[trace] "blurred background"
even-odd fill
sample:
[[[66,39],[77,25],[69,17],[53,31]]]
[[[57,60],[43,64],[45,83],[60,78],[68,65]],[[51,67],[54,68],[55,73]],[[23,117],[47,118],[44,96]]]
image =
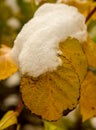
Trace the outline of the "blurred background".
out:
[[[17,35],[21,29],[24,24],[30,19],[33,17],[34,13],[39,6],[46,2],[62,2],[67,4],[71,4],[77,7],[82,12],[83,9],[83,12],[87,19],[88,19],[88,13],[89,15],[92,9],[91,5],[87,4],[84,7],[82,3],[87,2],[85,3],[92,1],[90,0],[79,0],[79,5],[77,1],[78,0],[0,0],[0,48],[2,44],[9,46],[7,47],[11,47],[14,45],[14,41]],[[82,122],[81,116],[79,112],[78,107],[67,115],[67,116],[61,119],[55,123],[53,121],[52,123],[45,121],[41,121],[43,120],[33,114],[24,106],[18,118],[18,124],[16,125],[11,126],[5,129],[6,130],[96,130],[96,118],[93,118],[83,123]],[[20,76],[19,72],[17,72],[8,78],[8,79],[0,81],[0,120],[6,112],[10,110],[15,110],[18,105],[21,101],[22,100],[21,95],[19,88],[20,84]],[[88,24],[88,29],[90,37],[96,42],[96,10],[93,17]],[[95,5],[96,1],[94,0],[91,0],[93,1]]]

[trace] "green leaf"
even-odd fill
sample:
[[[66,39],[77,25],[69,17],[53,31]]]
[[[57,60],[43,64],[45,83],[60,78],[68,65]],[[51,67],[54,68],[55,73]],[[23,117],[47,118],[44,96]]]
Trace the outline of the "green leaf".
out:
[[[96,41],[96,20],[91,20],[88,25],[88,31],[91,38],[95,43]]]
[[[61,128],[50,122],[44,121],[45,130],[62,130]],[[66,129],[62,129],[64,130]]]
[[[21,17],[20,22],[21,20],[22,25],[26,23],[31,17],[32,19],[33,14],[34,16],[34,10],[33,12],[32,5],[31,6],[30,1],[29,3],[24,1],[25,0],[17,0],[17,2],[20,8],[20,13]]]
[[[67,118],[66,117],[66,116],[62,118],[57,121],[53,122],[55,121],[51,122],[43,120],[44,124],[44,130],[67,130],[75,128],[74,127],[74,123]]]
[[[11,110],[7,112],[0,121],[0,130],[3,130],[8,127],[17,123],[17,119],[18,113]]]

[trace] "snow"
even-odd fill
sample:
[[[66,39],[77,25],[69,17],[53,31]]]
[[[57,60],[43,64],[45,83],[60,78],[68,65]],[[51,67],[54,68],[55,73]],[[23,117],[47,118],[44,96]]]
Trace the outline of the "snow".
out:
[[[20,26],[20,21],[16,18],[14,17],[12,17],[7,20],[7,25],[13,28],[14,29],[16,29],[20,28],[21,24]]]
[[[17,0],[5,0],[6,3],[9,7],[10,5],[10,8],[14,11],[12,12],[17,13],[21,10],[20,9],[17,3]]]
[[[33,18],[26,24],[24,26],[21,31],[18,35],[14,43],[14,46],[11,52],[12,55],[16,63],[19,67],[22,74],[26,74],[26,73],[30,76],[37,77],[44,73],[48,71],[53,71],[57,69],[57,67],[62,65],[62,61],[58,56],[58,52],[61,56],[62,54],[62,53],[59,49],[59,44],[61,41],[65,41],[68,37],[76,38],[77,39],[82,43],[82,42],[87,40],[87,29],[85,23],[85,19],[83,15],[79,13],[77,9],[74,7],[63,4],[57,3],[59,4],[47,4],[49,3],[42,5],[36,12]]]

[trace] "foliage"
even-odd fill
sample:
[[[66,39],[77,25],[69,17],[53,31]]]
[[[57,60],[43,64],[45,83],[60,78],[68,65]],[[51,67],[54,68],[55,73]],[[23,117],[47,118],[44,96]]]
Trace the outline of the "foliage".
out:
[[[6,46],[2,45],[2,47],[0,49],[0,69],[4,71],[0,71],[0,80],[6,79],[7,78],[18,70],[18,69],[14,62],[10,56],[10,50],[12,49]]]
[[[67,0],[61,0],[62,3],[64,3],[75,6],[79,9],[79,11],[85,15],[86,19],[86,24],[88,28],[89,37],[87,43],[82,43],[82,49],[79,43],[73,39],[65,41],[64,47],[60,43],[60,49],[61,49],[63,53],[63,57],[61,57],[63,60],[64,64],[63,68],[59,68],[58,69],[57,71],[47,75],[43,75],[37,79],[33,79],[33,78],[26,75],[24,75],[21,79],[21,89],[22,95],[28,108],[30,108],[33,112],[37,114],[42,115],[43,118],[49,120],[56,120],[63,116],[63,110],[72,109],[77,105],[79,97],[80,95],[80,112],[82,116],[83,121],[85,121],[94,116],[96,116],[96,73],[95,75],[96,69],[96,3],[92,0],[87,0],[86,2],[82,2],[77,0],[71,0],[65,1]],[[13,42],[19,31],[25,22],[29,20],[34,14],[34,13],[38,7],[42,4],[46,2],[56,2],[56,0],[41,0],[38,4],[34,1],[36,0],[31,0],[31,3],[28,3],[22,0],[17,0],[20,10],[18,13],[14,13],[10,7],[3,1],[0,1],[0,46],[1,44],[0,53],[0,80],[3,80],[7,78],[11,75],[18,70],[18,69],[12,60],[12,59],[9,54],[10,50],[11,49],[5,46],[2,47],[3,43],[11,47],[13,46]],[[4,129],[11,125],[16,124],[17,122],[17,115],[14,111],[10,111],[1,119],[0,124],[0,129]],[[45,129],[57,130],[68,129],[64,126],[59,128],[57,124],[59,123],[54,123],[56,124],[45,121]],[[7,20],[11,18],[12,17],[14,17],[18,19],[20,23],[20,26],[16,29],[15,29],[11,27],[7,24]],[[82,81],[82,80],[85,75],[86,73],[86,76],[83,82]],[[32,101],[33,104],[30,104],[29,100],[33,100]],[[88,71],[86,72],[87,68],[87,63],[88,61]],[[86,56],[86,59],[83,53],[84,50],[84,52]],[[76,46],[74,46],[75,41],[76,42]],[[62,69],[63,69],[63,73],[62,74]],[[81,61],[84,60],[84,62]],[[79,66],[78,64],[79,61]],[[33,89],[32,87],[33,84]],[[81,90],[80,88],[81,85]],[[80,94],[79,92],[80,89]],[[83,51],[82,50],[83,47]],[[86,60],[87,57],[87,61]]]
[[[91,20],[88,25],[88,29],[89,35],[94,42],[96,42],[96,20]]]
[[[96,92],[95,94],[96,90],[96,76],[93,72],[89,71],[83,83],[82,82],[81,91],[80,106],[80,108],[83,120],[84,121],[87,119],[92,118],[90,117],[96,116]]]
[[[77,40],[73,39],[67,39],[67,40],[60,44],[60,50],[64,53],[60,56],[63,62],[63,65],[57,68],[57,70],[50,73],[50,72],[40,76],[36,78],[31,77],[26,75],[21,78],[21,90],[24,102],[28,108],[38,115],[41,115],[42,117],[43,118],[50,121],[51,120],[56,120],[60,118],[63,114],[66,114],[66,110],[68,109],[70,110],[77,106],[78,101],[80,85],[87,71],[87,61],[85,56],[82,50],[81,46]]]
[[[2,1],[0,1],[0,46],[2,44],[6,44],[7,42],[7,45],[12,46],[13,42],[13,38],[14,40],[16,36],[16,32],[6,24],[6,21],[11,17],[13,17],[13,13],[11,9]],[[7,15],[4,15],[5,14]]]
[[[16,124],[17,124],[17,117],[18,113],[13,111],[8,111],[3,117],[0,121],[0,130],[3,130],[11,125]]]

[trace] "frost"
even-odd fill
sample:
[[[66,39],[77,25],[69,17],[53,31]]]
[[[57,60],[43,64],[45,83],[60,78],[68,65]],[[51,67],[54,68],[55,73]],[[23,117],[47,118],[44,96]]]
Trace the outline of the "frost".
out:
[[[62,53],[59,49],[59,44],[60,42],[65,40],[69,37],[75,38],[79,40],[81,42],[86,41],[87,37],[87,31],[85,23],[85,19],[83,15],[79,13],[77,9],[74,7],[62,4],[45,4],[39,8],[36,12],[33,18],[26,24],[24,26],[21,31],[18,35],[15,41],[14,46],[11,52],[12,55],[17,65],[19,65],[21,73],[24,74],[26,73],[31,76],[36,77],[48,71],[51,71],[56,70],[57,67],[63,64],[61,60],[58,56],[58,54],[62,54]]]

